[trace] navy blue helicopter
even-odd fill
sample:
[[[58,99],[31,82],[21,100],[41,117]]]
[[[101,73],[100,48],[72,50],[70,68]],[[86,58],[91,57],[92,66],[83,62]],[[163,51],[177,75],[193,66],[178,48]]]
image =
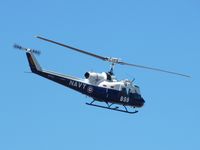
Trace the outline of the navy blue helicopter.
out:
[[[16,44],[13,47],[25,51],[31,71],[36,74],[65,86],[83,94],[94,99],[89,103],[85,103],[88,105],[112,110],[117,111],[133,114],[139,112],[135,109],[143,106],[145,102],[140,92],[140,88],[131,81],[126,79],[127,80],[122,80],[118,81],[115,76],[113,70],[116,64],[126,65],[136,67],[153,70],[182,76],[186,77],[190,77],[190,76],[174,72],[159,69],[140,65],[132,64],[124,62],[117,58],[109,57],[105,57],[92,53],[76,48],[51,40],[44,38],[45,37],[36,36],[36,38],[52,43],[56,44],[75,51],[97,58],[101,60],[106,61],[111,63],[111,67],[109,71],[100,73],[94,72],[86,72],[83,79],[70,76],[50,71],[46,71],[42,69],[42,68],[37,61],[34,54],[40,54],[40,51],[34,49],[26,48]],[[96,101],[105,103],[105,105],[96,104]]]

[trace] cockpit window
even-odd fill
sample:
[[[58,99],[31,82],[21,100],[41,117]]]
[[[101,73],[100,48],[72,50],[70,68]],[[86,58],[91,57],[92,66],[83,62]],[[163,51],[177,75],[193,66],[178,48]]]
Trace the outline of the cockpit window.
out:
[[[135,99],[140,99],[141,97],[141,95],[137,93],[130,93],[130,97],[134,98]]]
[[[137,92],[134,88],[130,88],[129,91],[129,93],[137,93]]]
[[[138,99],[142,98],[141,97],[141,95],[137,94],[135,94],[135,98]]]

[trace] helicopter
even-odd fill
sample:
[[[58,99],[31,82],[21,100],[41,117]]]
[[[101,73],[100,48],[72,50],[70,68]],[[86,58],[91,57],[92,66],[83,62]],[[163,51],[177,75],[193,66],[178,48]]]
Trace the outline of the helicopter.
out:
[[[40,54],[40,51],[34,49],[26,48],[16,44],[14,44],[14,48],[16,48],[25,51],[28,61],[31,72],[65,86],[89,97],[93,99],[90,103],[86,102],[87,105],[97,107],[103,108],[111,110],[118,111],[131,114],[134,114],[138,112],[137,108],[144,106],[145,101],[140,92],[140,87],[134,84],[134,80],[117,80],[117,79],[114,73],[114,66],[118,64],[147,69],[167,73],[181,76],[186,77],[190,77],[190,76],[183,74],[165,70],[156,68],[148,67],[141,65],[133,64],[125,62],[118,58],[101,56],[84,50],[80,49],[64,44],[39,36],[34,36],[41,40],[55,44],[80,53],[85,54],[104,61],[109,62],[111,67],[109,71],[100,73],[92,71],[87,71],[84,75],[85,78],[79,78],[50,71],[43,70],[43,69],[38,62],[35,56]],[[96,103],[101,102],[105,103],[103,106]]]

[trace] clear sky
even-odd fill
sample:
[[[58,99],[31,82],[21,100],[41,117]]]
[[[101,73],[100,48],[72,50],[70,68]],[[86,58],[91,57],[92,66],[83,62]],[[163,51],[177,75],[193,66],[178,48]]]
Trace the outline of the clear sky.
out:
[[[0,4],[0,46],[1,52],[0,65],[1,69],[0,98],[0,150],[27,150],[84,149],[100,150],[104,149],[127,150],[189,150],[200,150],[200,145],[200,95],[200,78],[200,4],[199,0],[168,0],[164,1],[156,0],[151,1],[147,0],[98,0],[58,0],[54,1],[26,0],[2,0]],[[43,68],[70,75],[82,77],[86,71],[106,71],[110,68],[108,63],[74,52],[68,51],[64,48],[36,39],[33,35],[40,35],[105,56],[119,57],[128,62],[170,70],[191,75],[191,79],[145,70],[121,66],[116,66],[115,72],[118,79],[135,78],[135,84],[139,85],[143,96],[146,102],[144,107],[139,109],[139,113],[132,115],[86,106],[84,102],[90,102],[91,99],[55,83],[35,75],[23,72],[30,70],[24,53],[11,48],[14,43],[18,43],[24,46],[42,50],[42,55],[37,58]]]

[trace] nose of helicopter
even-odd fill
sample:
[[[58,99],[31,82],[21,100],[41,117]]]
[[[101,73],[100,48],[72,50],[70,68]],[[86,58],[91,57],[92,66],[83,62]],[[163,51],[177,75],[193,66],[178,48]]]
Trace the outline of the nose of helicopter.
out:
[[[138,98],[137,107],[142,107],[144,105],[145,101],[142,97],[139,99]]]
[[[143,98],[141,98],[140,103],[141,103],[141,107],[144,105],[145,101]]]

